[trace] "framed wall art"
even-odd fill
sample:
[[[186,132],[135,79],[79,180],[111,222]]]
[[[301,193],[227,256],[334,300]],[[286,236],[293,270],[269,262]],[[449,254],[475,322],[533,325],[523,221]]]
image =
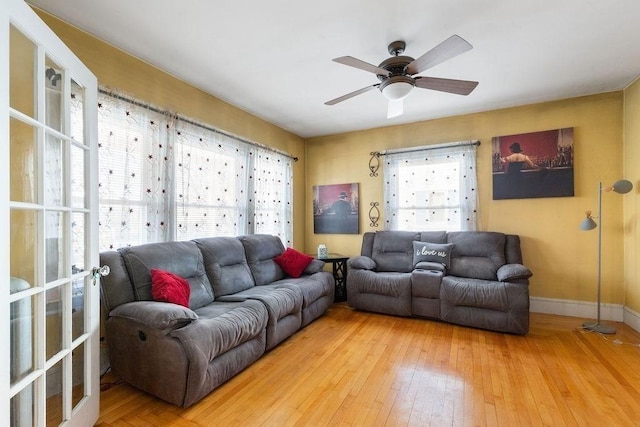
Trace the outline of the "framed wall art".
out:
[[[556,197],[574,197],[574,176],[573,165],[574,157],[573,128],[564,128],[560,129],[513,135],[492,137],[492,150],[493,200]]]
[[[340,184],[316,186],[313,187],[314,195],[313,203],[314,219],[314,234],[359,234],[359,195],[358,197],[359,184],[355,183],[348,183],[346,184]]]

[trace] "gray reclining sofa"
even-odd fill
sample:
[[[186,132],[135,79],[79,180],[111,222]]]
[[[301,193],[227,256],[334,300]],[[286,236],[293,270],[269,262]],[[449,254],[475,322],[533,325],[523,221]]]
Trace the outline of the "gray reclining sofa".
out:
[[[383,231],[364,233],[361,255],[348,260],[347,300],[350,307],[363,310],[401,316],[418,316],[439,319],[451,323],[516,334],[526,334],[529,329],[529,278],[533,273],[523,265],[519,236],[493,232],[428,232]]]
[[[124,248],[101,253],[101,263],[111,267],[111,273],[101,280],[102,301],[106,319],[104,323],[111,368],[115,374],[134,386],[173,404],[186,407],[201,399],[214,389],[253,363],[264,353],[325,313],[333,302],[335,284],[332,274],[323,271],[324,263],[314,259],[299,278],[288,277],[273,259],[285,251],[279,237],[267,235],[248,235],[240,237],[215,237],[189,241],[156,243]],[[152,301],[150,269],[163,269],[187,279],[191,290],[188,308],[176,304]]]

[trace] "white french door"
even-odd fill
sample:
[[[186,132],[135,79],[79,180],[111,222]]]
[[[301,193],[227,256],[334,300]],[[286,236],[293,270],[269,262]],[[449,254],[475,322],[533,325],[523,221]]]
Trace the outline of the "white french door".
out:
[[[9,426],[94,425],[99,413],[99,290],[93,276],[93,267],[98,265],[97,216],[97,82],[95,77],[22,0],[4,0],[0,18],[0,302],[0,398],[0,424]]]

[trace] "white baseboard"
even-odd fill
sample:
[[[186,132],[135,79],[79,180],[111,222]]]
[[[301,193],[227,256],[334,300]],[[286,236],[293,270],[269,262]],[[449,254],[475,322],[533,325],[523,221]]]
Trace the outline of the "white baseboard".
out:
[[[640,333],[640,313],[637,312],[625,306],[624,311],[624,323],[632,328]]]
[[[595,319],[597,316],[597,304],[593,302],[580,301],[574,300],[566,300],[536,297],[530,297],[530,311],[533,312],[578,317],[589,319]],[[624,306],[617,304],[603,304],[601,306],[601,319],[606,320],[622,322],[624,318]]]
[[[530,311],[540,313],[577,317],[588,319],[595,319],[597,316],[597,304],[593,302],[555,299],[538,297],[530,297]],[[601,319],[610,321],[623,322],[635,330],[640,332],[640,314],[620,304],[609,304],[603,303],[601,306]]]

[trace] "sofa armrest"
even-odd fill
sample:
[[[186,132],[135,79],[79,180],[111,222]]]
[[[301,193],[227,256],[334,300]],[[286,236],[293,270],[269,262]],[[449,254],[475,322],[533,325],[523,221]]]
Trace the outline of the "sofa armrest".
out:
[[[414,270],[430,270],[439,271],[443,273],[445,273],[446,269],[446,267],[441,263],[425,261],[420,261],[422,262],[419,262],[415,265]]]
[[[163,302],[149,301],[136,301],[123,304],[112,310],[109,314],[110,317],[117,317],[129,319],[140,323],[150,327],[164,330],[178,328],[198,319],[198,315],[188,308],[175,304]]]
[[[533,274],[528,268],[521,264],[505,264],[498,269],[497,273],[497,277],[499,281],[504,282],[512,282],[520,280],[525,280],[531,277]]]
[[[348,260],[348,264],[349,268],[361,270],[376,270],[377,265],[374,260],[366,256],[356,256]]]

